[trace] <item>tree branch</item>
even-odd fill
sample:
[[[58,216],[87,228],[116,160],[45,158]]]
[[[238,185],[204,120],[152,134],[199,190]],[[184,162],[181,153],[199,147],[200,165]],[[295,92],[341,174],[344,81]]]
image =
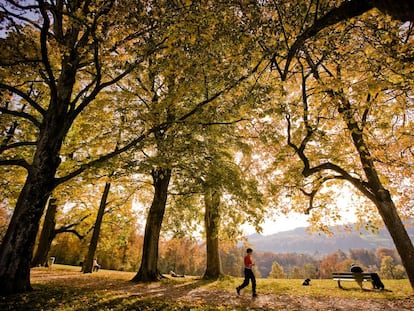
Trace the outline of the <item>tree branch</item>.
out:
[[[0,166],[19,166],[24,168],[28,171],[32,170],[31,169],[31,165],[28,162],[23,159],[9,159],[7,160],[0,160]]]
[[[35,101],[27,94],[22,91],[16,87],[2,83],[0,81],[0,89],[4,89],[9,91],[14,94],[17,95],[23,99],[32,107],[42,115],[46,114],[45,113],[45,110]],[[38,126],[41,124],[32,116],[26,118],[30,120],[36,125]],[[32,120],[34,119],[35,121]]]
[[[333,9],[320,18],[315,21],[313,25],[303,31],[296,39],[289,49],[286,58],[285,69],[280,71],[282,81],[286,80],[289,70],[290,65],[296,54],[304,44],[306,40],[315,36],[322,30],[339,22],[361,15],[374,7],[368,0],[348,0],[343,2],[340,6]],[[276,53],[271,58],[273,64],[277,64]]]
[[[48,78],[48,82],[51,92],[51,99],[57,98],[57,88],[55,83],[55,79],[51,65],[48,58],[48,34],[50,26],[50,20],[46,9],[46,5],[43,0],[39,0],[39,7],[41,14],[43,18],[43,24],[41,28],[40,37],[40,42],[42,62],[44,64]]]
[[[179,123],[184,121],[196,113],[200,109],[204,106],[210,103],[216,99],[220,96],[231,90],[242,82],[248,78],[257,71],[260,65],[264,59],[261,59],[258,63],[248,74],[243,76],[238,79],[233,83],[221,90],[208,99],[202,101],[187,113],[175,120],[167,122],[165,122],[153,127],[145,133],[134,139],[127,144],[123,147],[115,150],[94,160],[89,162],[82,165],[77,169],[63,177],[55,179],[55,184],[56,186],[80,174],[86,170],[96,165],[103,163],[108,160],[136,146],[137,145],[150,135],[158,132],[164,132],[174,124]],[[118,82],[122,77],[118,76],[116,79]],[[125,71],[122,75],[128,75]]]
[[[22,112],[6,109],[2,107],[0,107],[0,112],[4,113],[5,114],[11,115],[23,118],[28,120],[37,127],[40,128],[40,123],[36,118],[31,115],[24,112]]]

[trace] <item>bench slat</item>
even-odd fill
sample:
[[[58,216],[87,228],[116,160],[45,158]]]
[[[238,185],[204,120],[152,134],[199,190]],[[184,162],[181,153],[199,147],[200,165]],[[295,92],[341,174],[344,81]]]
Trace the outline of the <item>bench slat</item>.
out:
[[[336,272],[331,274],[333,279],[334,280],[338,282],[338,287],[342,288],[340,281],[372,281],[371,274],[366,272],[364,273],[342,272]]]

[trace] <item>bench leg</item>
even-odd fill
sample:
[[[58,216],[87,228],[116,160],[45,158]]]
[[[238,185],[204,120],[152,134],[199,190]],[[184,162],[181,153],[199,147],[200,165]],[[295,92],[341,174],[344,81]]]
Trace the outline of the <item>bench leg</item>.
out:
[[[337,282],[339,288],[342,289],[344,288],[342,287],[339,279]]]

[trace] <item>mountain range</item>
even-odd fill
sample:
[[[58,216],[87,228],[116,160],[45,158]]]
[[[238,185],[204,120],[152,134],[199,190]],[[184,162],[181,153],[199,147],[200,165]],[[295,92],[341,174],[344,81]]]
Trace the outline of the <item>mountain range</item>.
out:
[[[291,230],[268,235],[255,234],[247,236],[248,242],[256,251],[266,251],[274,253],[301,253],[313,255],[320,255],[332,253],[340,249],[345,252],[351,249],[376,249],[381,247],[388,248],[395,248],[394,244],[390,235],[386,229],[381,229],[376,233],[354,230],[351,232],[345,232],[344,226],[331,227],[331,231],[335,233],[332,237],[322,233],[309,233],[306,227],[302,227]],[[412,241],[414,240],[414,226],[406,226],[407,231]]]

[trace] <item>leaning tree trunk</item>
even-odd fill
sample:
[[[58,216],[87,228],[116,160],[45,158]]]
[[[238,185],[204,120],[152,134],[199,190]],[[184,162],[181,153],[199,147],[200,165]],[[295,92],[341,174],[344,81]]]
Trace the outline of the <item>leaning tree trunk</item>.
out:
[[[41,266],[48,266],[48,254],[53,240],[56,235],[55,232],[55,227],[56,223],[55,218],[57,209],[56,200],[57,199],[51,198],[49,200],[48,206],[43,224],[42,230],[40,236],[38,245],[31,265],[32,267]]]
[[[166,205],[168,188],[171,175],[171,169],[161,169],[152,169],[152,176],[154,183],[154,194],[153,201],[148,214],[146,223],[143,248],[142,259],[140,268],[138,272],[131,281],[136,282],[149,282],[158,281],[161,276],[157,266],[158,264],[158,248],[160,232]]]
[[[220,216],[219,210],[220,200],[220,193],[210,188],[205,190],[204,199],[205,197],[205,225],[206,239],[207,259],[206,270],[204,274],[203,279],[217,279],[223,274],[222,270],[220,257],[219,250],[219,238]]]
[[[104,190],[101,199],[100,205],[94,227],[87,255],[82,268],[83,273],[92,273],[93,269],[93,263],[97,247],[101,229],[102,222],[106,207],[107,203],[107,199],[109,192],[111,184],[106,182]]]
[[[363,132],[363,128],[358,127],[358,124],[354,118],[352,108],[350,103],[347,99],[342,99],[342,106],[338,110],[342,115],[346,123],[354,145],[359,155],[361,165],[365,173],[367,182],[363,187],[366,193],[371,199],[376,206],[393,240],[397,250],[400,256],[410,282],[412,289],[414,289],[414,246],[398,214],[397,210],[389,192],[384,188],[374,163],[373,158],[370,152],[369,147],[365,142]]]
[[[375,204],[393,240],[407,274],[412,289],[414,289],[414,249],[413,244],[398,214],[389,192],[386,190],[381,190],[377,192]]]

